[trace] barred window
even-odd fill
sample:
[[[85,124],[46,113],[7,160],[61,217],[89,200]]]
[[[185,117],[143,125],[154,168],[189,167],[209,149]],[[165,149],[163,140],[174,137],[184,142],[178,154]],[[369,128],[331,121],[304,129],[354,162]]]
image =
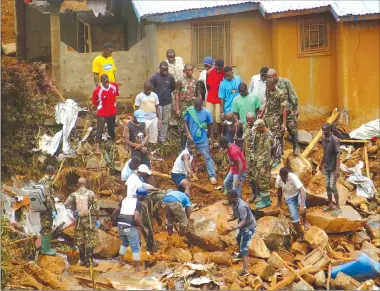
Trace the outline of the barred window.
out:
[[[226,65],[230,65],[231,63],[230,31],[230,21],[208,21],[206,22],[197,22],[191,24],[192,32],[192,62],[199,70],[203,70],[204,65],[203,63],[204,57],[208,56],[212,57],[214,61],[217,59],[223,59]]]
[[[324,19],[309,19],[307,20],[303,20],[298,22],[298,38],[299,36],[298,56],[321,55],[330,55],[330,25],[328,20]]]

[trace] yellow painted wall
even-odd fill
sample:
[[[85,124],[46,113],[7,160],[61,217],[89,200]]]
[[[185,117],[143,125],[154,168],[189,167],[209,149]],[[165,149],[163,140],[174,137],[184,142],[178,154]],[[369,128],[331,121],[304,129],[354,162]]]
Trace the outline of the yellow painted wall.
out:
[[[303,19],[303,17],[293,17],[273,19],[272,28],[272,41],[273,45],[272,49],[273,65],[279,76],[285,77],[291,80],[299,98],[299,103],[300,119],[308,119],[328,115],[337,105],[337,88],[335,79],[336,73],[336,64],[335,39],[334,35],[335,27],[335,21],[331,14],[317,14],[316,17],[325,17],[330,20],[331,32],[331,54],[326,56],[316,56],[298,57],[298,42],[297,21]],[[313,17],[308,14],[307,18]]]
[[[375,20],[339,23],[337,26],[337,52],[338,103],[340,108],[346,106],[349,112],[349,124],[352,129],[372,120],[379,118],[380,98],[379,85],[380,79],[379,66],[380,62],[379,55],[379,44],[380,38],[379,21]]]
[[[234,66],[234,72],[242,77],[243,81],[248,84],[253,74],[257,74],[262,66],[272,66],[271,37],[271,22],[264,19],[261,15],[259,11],[251,11],[230,15],[198,19],[202,21],[213,20],[230,20],[231,30],[231,46],[232,64]],[[185,62],[192,62],[191,29],[191,21],[181,21],[179,22],[158,24],[158,33],[157,37],[158,41],[158,48],[159,62],[166,59],[166,50],[172,48],[176,51],[176,55],[182,57]]]

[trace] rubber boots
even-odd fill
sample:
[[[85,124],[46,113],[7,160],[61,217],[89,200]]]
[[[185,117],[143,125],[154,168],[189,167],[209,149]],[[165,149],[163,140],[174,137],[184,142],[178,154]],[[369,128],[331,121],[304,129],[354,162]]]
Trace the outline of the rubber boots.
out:
[[[296,157],[297,156],[300,154],[300,151],[298,143],[298,133],[295,133],[293,137],[292,136],[293,149],[293,153]]]
[[[97,267],[98,265],[98,264],[93,258],[93,254],[94,248],[87,248],[86,261],[86,266],[88,269],[91,265],[92,263],[92,267]]]
[[[82,245],[78,247],[80,255],[80,266],[85,266],[86,264],[86,258],[85,249],[84,245]]]
[[[272,203],[270,195],[266,195],[261,197],[261,201],[256,205],[256,209],[261,209],[266,208],[270,206],[271,206]]]
[[[44,235],[41,240],[41,247],[40,254],[45,255],[54,256],[56,255],[56,251],[52,249],[51,248],[50,241],[51,243],[51,235]]]

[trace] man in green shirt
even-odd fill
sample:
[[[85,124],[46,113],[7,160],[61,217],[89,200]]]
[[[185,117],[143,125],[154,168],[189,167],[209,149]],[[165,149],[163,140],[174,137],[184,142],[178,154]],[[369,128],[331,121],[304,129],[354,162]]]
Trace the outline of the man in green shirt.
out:
[[[253,93],[248,93],[248,89],[246,83],[242,83],[238,86],[239,94],[233,101],[232,106],[232,111],[239,120],[245,123],[246,121],[246,116],[248,112],[252,112],[254,115],[255,120],[257,116],[260,109],[261,104],[259,99],[258,97],[253,95]]]

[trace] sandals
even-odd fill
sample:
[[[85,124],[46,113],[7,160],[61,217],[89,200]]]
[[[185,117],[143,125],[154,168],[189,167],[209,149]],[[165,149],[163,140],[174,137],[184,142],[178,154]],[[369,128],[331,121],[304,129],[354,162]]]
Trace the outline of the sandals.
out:
[[[342,210],[340,209],[336,209],[330,214],[333,216],[340,216],[338,215],[342,214]]]
[[[326,207],[321,211],[325,212],[329,212],[335,210],[335,208],[330,208],[329,206],[327,207]]]

